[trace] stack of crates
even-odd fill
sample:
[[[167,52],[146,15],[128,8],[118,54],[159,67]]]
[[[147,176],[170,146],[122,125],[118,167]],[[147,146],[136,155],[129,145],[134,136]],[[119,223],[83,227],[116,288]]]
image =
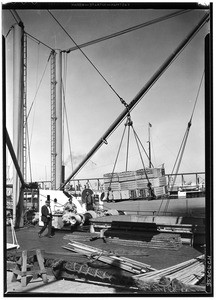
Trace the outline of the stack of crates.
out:
[[[112,191],[114,200],[121,199],[133,199],[140,198],[144,199],[148,197],[149,191],[148,186],[148,182],[150,182],[153,189],[156,197],[160,197],[166,194],[167,185],[164,168],[149,168],[145,169],[141,169],[134,171],[130,171],[115,173],[110,173],[104,174],[104,182],[105,192]]]

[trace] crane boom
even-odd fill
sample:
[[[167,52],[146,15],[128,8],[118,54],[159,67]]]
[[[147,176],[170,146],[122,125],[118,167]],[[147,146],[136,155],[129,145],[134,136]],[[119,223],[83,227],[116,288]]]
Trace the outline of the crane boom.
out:
[[[123,111],[116,120],[115,120],[104,134],[93,147],[86,156],[81,163],[77,166],[69,177],[65,181],[60,188],[64,189],[64,187],[79,171],[87,162],[91,157],[103,144],[103,143],[107,143],[106,140],[111,134],[121,123],[132,109],[137,105],[144,95],[153,85],[160,77],[165,71],[182,50],[191,40],[196,34],[205,24],[209,19],[209,13],[206,13],[204,16],[191,32],[187,36],[178,46],[174,52],[169,56],[161,66],[154,74],[145,85],[138,93]]]

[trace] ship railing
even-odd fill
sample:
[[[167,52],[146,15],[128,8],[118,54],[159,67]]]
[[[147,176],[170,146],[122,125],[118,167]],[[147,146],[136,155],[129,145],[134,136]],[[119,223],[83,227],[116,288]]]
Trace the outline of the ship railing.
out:
[[[130,210],[124,210],[125,213],[129,215],[135,215],[133,214],[144,216],[191,216],[191,213],[187,212],[181,212],[181,211],[177,213],[178,212],[165,211],[161,211],[159,212],[155,210],[156,211],[146,211],[138,210],[140,211]],[[197,212],[195,213],[197,214],[193,213],[193,217],[202,218],[206,217],[205,216],[205,214],[201,212]]]

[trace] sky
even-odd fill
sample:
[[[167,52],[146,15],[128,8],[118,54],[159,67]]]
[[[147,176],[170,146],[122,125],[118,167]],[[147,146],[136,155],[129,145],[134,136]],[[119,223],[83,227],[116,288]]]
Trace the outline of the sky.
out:
[[[164,164],[166,173],[171,173],[184,135],[193,110],[204,69],[204,40],[209,31],[209,23],[206,24],[131,112],[131,118],[136,132],[144,147],[148,152],[148,124],[152,123],[151,132],[152,162],[156,168]],[[192,29],[196,26],[206,12],[204,9],[197,9],[178,16],[81,49],[118,94],[129,104],[150,78],[160,67]],[[76,50],[63,55],[63,77],[68,125],[64,121],[63,160],[65,167],[66,178],[71,174],[73,169],[87,154],[124,109],[120,100],[80,51]],[[51,166],[51,134],[50,83],[50,64],[48,64],[43,79],[42,78],[51,50],[40,43],[28,38],[27,67],[27,111],[33,105],[28,120],[31,159],[32,181],[50,180]],[[132,9],[128,8],[118,9],[63,9],[51,10],[51,12],[78,45],[166,15],[180,9]],[[66,50],[75,45],[51,16],[46,9],[16,9],[24,25],[25,31],[50,47],[56,49]],[[202,82],[187,143],[179,172],[205,172],[205,136],[204,115],[205,111],[204,82]],[[125,120],[108,139],[108,145],[103,145],[76,176],[76,178],[88,178],[103,177],[103,174],[112,172],[117,153],[124,128]],[[6,38],[7,98],[6,115],[7,119],[6,124],[9,134],[12,140],[13,108],[12,80],[13,76],[13,30],[9,31],[15,20],[9,10],[2,10],[2,33]],[[128,165],[128,170],[136,170],[142,168],[142,164],[134,138],[131,131]],[[126,161],[127,134],[123,141],[115,172],[125,171]],[[68,134],[70,138],[73,166],[71,164]],[[143,155],[145,166],[148,166],[147,156]],[[7,163],[12,170],[12,164],[9,157]]]

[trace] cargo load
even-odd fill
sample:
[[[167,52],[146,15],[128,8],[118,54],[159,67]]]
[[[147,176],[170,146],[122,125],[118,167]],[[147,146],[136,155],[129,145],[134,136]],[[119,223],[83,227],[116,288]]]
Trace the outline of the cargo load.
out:
[[[117,172],[113,173],[108,173],[103,175],[104,181],[104,186],[105,192],[109,192],[112,193],[112,200],[127,199],[138,199],[136,198],[144,199],[149,197],[149,193],[150,187],[156,198],[161,198],[166,194],[167,190],[167,179],[166,179],[164,167],[162,168],[151,168],[141,169],[134,171]]]

